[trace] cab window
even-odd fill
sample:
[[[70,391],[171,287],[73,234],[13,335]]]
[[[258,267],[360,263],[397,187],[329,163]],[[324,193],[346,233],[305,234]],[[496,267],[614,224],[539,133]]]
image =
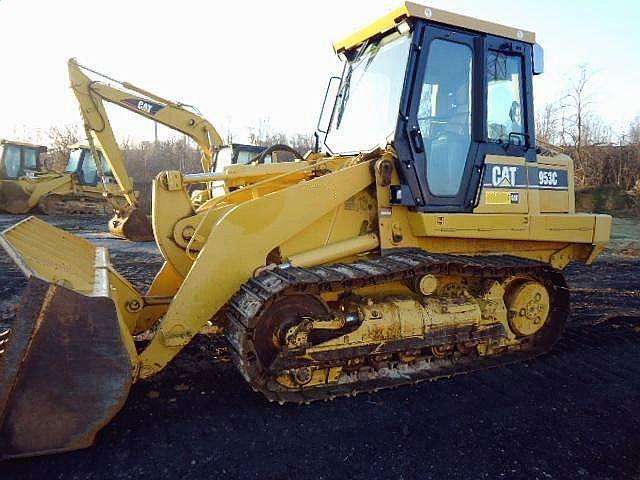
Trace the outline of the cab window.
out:
[[[245,165],[250,163],[256,155],[252,152],[246,151],[239,151],[238,153],[237,160],[237,164],[241,165]]]
[[[77,173],[79,168],[79,164],[81,159],[82,151],[81,149],[77,149],[70,152],[68,163],[65,169],[65,173]]]
[[[37,150],[32,148],[23,148],[24,162],[24,170],[38,171],[38,162],[39,154]]]
[[[471,142],[471,100],[473,51],[467,45],[442,39],[435,39],[430,43],[425,77],[423,83],[418,115],[418,121],[423,139],[427,160],[427,181],[430,192],[436,196],[455,196],[459,192]]]
[[[490,141],[505,143],[512,142],[520,144],[522,140],[522,136],[525,132],[523,119],[522,98],[522,58],[517,55],[508,55],[501,52],[489,50],[487,61],[488,94],[487,101],[487,113],[488,137]],[[513,133],[520,134],[516,136],[509,136]]]
[[[97,172],[96,165],[91,152],[87,151],[84,156],[81,169],[83,179],[83,183],[89,185],[96,185],[98,178]]]
[[[21,148],[17,146],[13,145],[5,145],[4,150],[4,165],[5,171],[7,178],[18,178],[22,174],[21,169]]]
[[[232,165],[232,147],[227,146],[222,148],[216,153],[215,170],[216,173],[223,173],[225,167]]]

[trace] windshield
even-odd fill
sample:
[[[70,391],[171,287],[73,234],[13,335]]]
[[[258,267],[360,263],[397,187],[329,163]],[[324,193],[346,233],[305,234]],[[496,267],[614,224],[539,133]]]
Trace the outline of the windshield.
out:
[[[68,163],[65,169],[65,173],[75,173],[78,169],[79,164],[81,157],[82,149],[71,150],[69,157]]]
[[[333,153],[348,153],[369,150],[384,142],[395,131],[410,43],[410,34],[393,33],[374,43],[367,45],[347,63],[334,109],[331,123],[325,144]]]
[[[31,148],[23,148],[24,163],[24,167],[26,170],[37,171],[38,169],[38,163],[39,153],[37,149]]]
[[[21,170],[20,147],[13,145],[6,145],[4,148],[4,155],[3,160],[5,173],[7,178],[15,179],[19,177],[23,173]]]
[[[232,164],[232,156],[233,152],[231,146],[225,146],[219,150],[216,155],[215,168],[215,173],[223,173],[226,167]]]

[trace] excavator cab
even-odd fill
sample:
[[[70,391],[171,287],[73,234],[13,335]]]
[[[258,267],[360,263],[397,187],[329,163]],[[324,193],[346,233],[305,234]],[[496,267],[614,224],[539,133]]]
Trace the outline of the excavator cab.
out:
[[[42,170],[41,154],[46,153],[47,147],[33,144],[4,140],[0,140],[0,180],[16,180]]]
[[[65,173],[75,174],[80,184],[86,186],[97,186],[101,180],[99,170],[89,147],[83,145],[71,146],[68,162],[65,169]],[[113,174],[109,165],[105,160],[101,151],[98,151],[102,173],[107,183],[114,183],[115,181]]]
[[[215,171],[219,173],[223,172],[225,167],[238,164],[242,165],[246,165],[250,164],[259,157],[261,153],[265,151],[267,147],[236,143],[231,143],[220,148],[216,154],[215,161]],[[264,163],[271,163],[271,156]]]
[[[230,143],[219,148],[215,154],[214,161],[213,173],[223,174],[226,168],[232,165],[250,165],[260,161],[267,164],[273,163],[275,154],[268,153],[261,158],[262,154],[267,150],[267,147],[238,143]],[[201,184],[191,190],[191,199],[195,208],[198,208],[211,198],[225,194],[224,181],[209,182],[209,185],[204,190]]]

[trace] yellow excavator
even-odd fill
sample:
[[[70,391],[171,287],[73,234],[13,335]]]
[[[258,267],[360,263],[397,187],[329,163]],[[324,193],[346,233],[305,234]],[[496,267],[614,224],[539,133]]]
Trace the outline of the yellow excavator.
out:
[[[127,82],[119,81],[88,67],[80,65],[75,59],[69,59],[68,66],[70,83],[79,105],[88,141],[91,146],[98,145],[110,164],[128,202],[125,208],[118,209],[109,223],[109,230],[115,236],[131,239],[154,239],[146,216],[138,207],[133,194],[133,184],[127,175],[124,163],[124,156],[115,137],[105,109],[104,101],[123,108],[171,128],[188,136],[195,141],[202,153],[201,162],[203,172],[210,172],[213,167],[215,154],[223,144],[221,137],[209,121],[202,117],[193,107],[167,99]],[[195,198],[201,203],[211,197],[210,188],[199,190]],[[92,80],[89,73],[102,80]]]
[[[533,33],[408,2],[334,46],[345,63],[335,101],[325,101],[316,150],[299,162],[228,166],[221,172],[189,174],[169,170],[158,175],[153,187],[153,231],[164,262],[147,293],[140,292],[110,265],[108,250],[31,217],[2,232],[0,243],[29,279],[17,316],[5,336],[0,368],[0,456],[7,458],[66,451],[91,446],[97,432],[120,410],[133,383],[158,374],[204,328],[224,335],[237,368],[252,388],[271,401],[305,403],[459,375],[536,357],[549,351],[561,335],[569,314],[569,290],[561,272],[570,262],[592,263],[610,240],[611,216],[575,213],[573,164],[569,156],[540,152],[536,146],[533,101],[533,75],[542,73],[542,52]],[[224,182],[226,190],[195,209],[187,192],[191,184]],[[134,337],[144,331],[148,343],[136,344]]]
[[[0,140],[0,211],[15,214],[25,214],[36,209],[45,214],[72,215],[77,214],[107,215],[115,208],[121,208],[126,202],[108,164],[104,163],[101,152],[96,152],[102,161],[96,162],[88,146],[84,145],[71,146],[67,165],[63,173],[47,170],[43,165],[41,154],[47,151],[46,147],[28,143],[5,140]]]

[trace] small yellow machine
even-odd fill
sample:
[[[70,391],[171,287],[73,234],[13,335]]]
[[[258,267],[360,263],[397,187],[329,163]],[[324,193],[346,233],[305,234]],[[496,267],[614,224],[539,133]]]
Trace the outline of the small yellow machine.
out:
[[[537,153],[531,78],[542,71],[541,52],[532,33],[407,2],[386,16],[334,45],[345,66],[335,101],[324,103],[329,123],[318,128],[319,148],[299,162],[228,166],[221,172],[188,175],[175,171],[162,172],[153,184],[153,229],[164,263],[146,294],[138,291],[110,264],[107,250],[31,217],[1,234],[0,243],[30,279],[18,315],[6,337],[0,367],[0,454],[5,458],[65,451],[90,446],[96,434],[121,408],[133,383],[158,373],[206,326],[225,335],[236,366],[253,389],[272,401],[305,403],[453,376],[531,358],[549,351],[561,335],[569,312],[569,292],[561,271],[571,262],[592,263],[610,239],[610,216],[575,213],[572,159],[560,154]],[[187,187],[200,182],[224,182],[225,191],[194,210]],[[148,344],[135,346],[134,335],[147,331]]]
[[[63,215],[82,214],[105,215],[110,213],[114,207],[118,208],[126,203],[108,165],[102,162],[96,162],[88,146],[78,145],[72,147],[65,171],[61,173],[44,170],[41,159],[41,153],[46,152],[46,147],[27,143],[4,140],[0,140],[0,210],[12,214],[24,214],[36,209],[46,214],[59,214]]]

